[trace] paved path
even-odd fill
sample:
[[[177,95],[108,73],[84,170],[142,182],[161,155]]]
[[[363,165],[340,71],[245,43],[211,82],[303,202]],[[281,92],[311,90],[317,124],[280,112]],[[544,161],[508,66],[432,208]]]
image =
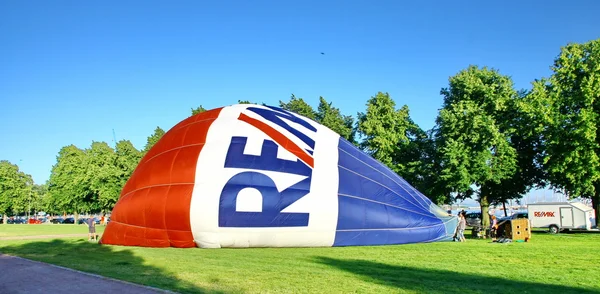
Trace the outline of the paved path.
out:
[[[121,294],[156,293],[174,293],[149,287],[134,284],[74,270],[62,267],[17,257],[0,254],[0,292],[4,294],[37,293],[83,293],[117,293]]]

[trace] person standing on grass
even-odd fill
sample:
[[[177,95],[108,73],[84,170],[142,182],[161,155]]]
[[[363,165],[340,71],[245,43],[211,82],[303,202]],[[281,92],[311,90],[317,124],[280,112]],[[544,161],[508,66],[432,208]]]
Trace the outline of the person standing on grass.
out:
[[[93,241],[91,240],[97,241],[97,236],[95,228],[95,219],[90,217],[90,218],[87,219],[88,231],[89,229],[88,237],[88,241]],[[93,240],[92,238],[93,236]]]
[[[459,221],[457,227],[457,238],[459,242],[465,242],[464,232],[466,228],[466,222],[465,213],[461,213],[463,212],[459,213]]]
[[[455,229],[453,236],[453,241],[460,241],[459,237],[458,239],[458,234],[460,222],[461,213],[460,210],[457,214],[457,218],[459,221],[456,226]]]
[[[497,219],[495,215],[492,215],[491,218],[490,229],[490,233],[492,240],[492,242],[496,241],[497,236],[496,235],[498,227],[498,224]]]

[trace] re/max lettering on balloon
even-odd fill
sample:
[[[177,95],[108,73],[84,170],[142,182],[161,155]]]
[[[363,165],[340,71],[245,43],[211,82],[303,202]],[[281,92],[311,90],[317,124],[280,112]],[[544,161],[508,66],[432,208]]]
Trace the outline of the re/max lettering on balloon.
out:
[[[294,161],[281,159],[277,157],[279,145],[272,140],[263,140],[260,156],[244,154],[248,137],[235,136],[231,138],[224,165],[225,168],[240,168],[254,170],[241,172],[231,177],[222,189],[219,205],[219,227],[289,227],[308,226],[309,218],[309,213],[284,213],[283,210],[309,193],[312,179],[312,154],[312,150],[303,150],[293,143],[284,135],[264,123],[248,117],[240,116],[240,120],[248,122],[270,136],[279,138],[278,142],[286,140],[286,150],[297,155],[302,152],[302,160],[298,159]],[[295,122],[311,131],[316,132],[315,128],[304,120],[300,119],[281,109],[264,109],[251,107],[247,109],[260,115],[263,119],[279,126],[286,130],[314,149],[314,140],[305,134],[286,123],[282,118]],[[237,211],[237,198],[242,189],[251,188],[258,190],[262,197],[262,208],[260,212]],[[306,178],[280,192],[277,188],[275,181],[264,173],[258,171],[272,171],[305,176]]]

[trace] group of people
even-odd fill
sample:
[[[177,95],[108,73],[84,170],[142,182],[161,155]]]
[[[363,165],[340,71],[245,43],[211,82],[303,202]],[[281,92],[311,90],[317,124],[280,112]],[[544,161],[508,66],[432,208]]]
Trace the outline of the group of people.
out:
[[[466,220],[466,212],[463,210],[458,213],[458,221],[454,236],[453,237],[453,241],[464,242],[466,241],[464,234],[467,225]],[[490,222],[490,236],[492,239],[492,241],[495,241],[497,237],[496,234],[498,227],[498,221],[496,215],[491,215]]]

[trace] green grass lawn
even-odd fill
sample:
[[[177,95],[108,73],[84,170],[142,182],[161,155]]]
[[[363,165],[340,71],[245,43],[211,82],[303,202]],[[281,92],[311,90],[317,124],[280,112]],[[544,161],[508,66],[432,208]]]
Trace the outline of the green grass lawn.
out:
[[[46,262],[124,280],[185,293],[208,292],[235,293],[600,293],[600,277],[597,272],[600,261],[600,234],[558,234],[534,233],[531,243],[493,244],[488,240],[469,240],[465,243],[446,242],[389,246],[322,248],[188,249],[109,246],[90,243],[83,238],[0,241],[0,252]],[[47,235],[54,234],[54,229],[62,230],[62,225],[47,226]],[[0,232],[6,232],[4,227],[0,226]]]
[[[87,225],[83,224],[80,225],[68,224],[5,224],[7,225],[0,224],[0,237],[28,236],[41,235],[50,235],[73,234],[87,234],[88,230]],[[96,232],[100,234],[104,231],[104,226],[96,225]]]

